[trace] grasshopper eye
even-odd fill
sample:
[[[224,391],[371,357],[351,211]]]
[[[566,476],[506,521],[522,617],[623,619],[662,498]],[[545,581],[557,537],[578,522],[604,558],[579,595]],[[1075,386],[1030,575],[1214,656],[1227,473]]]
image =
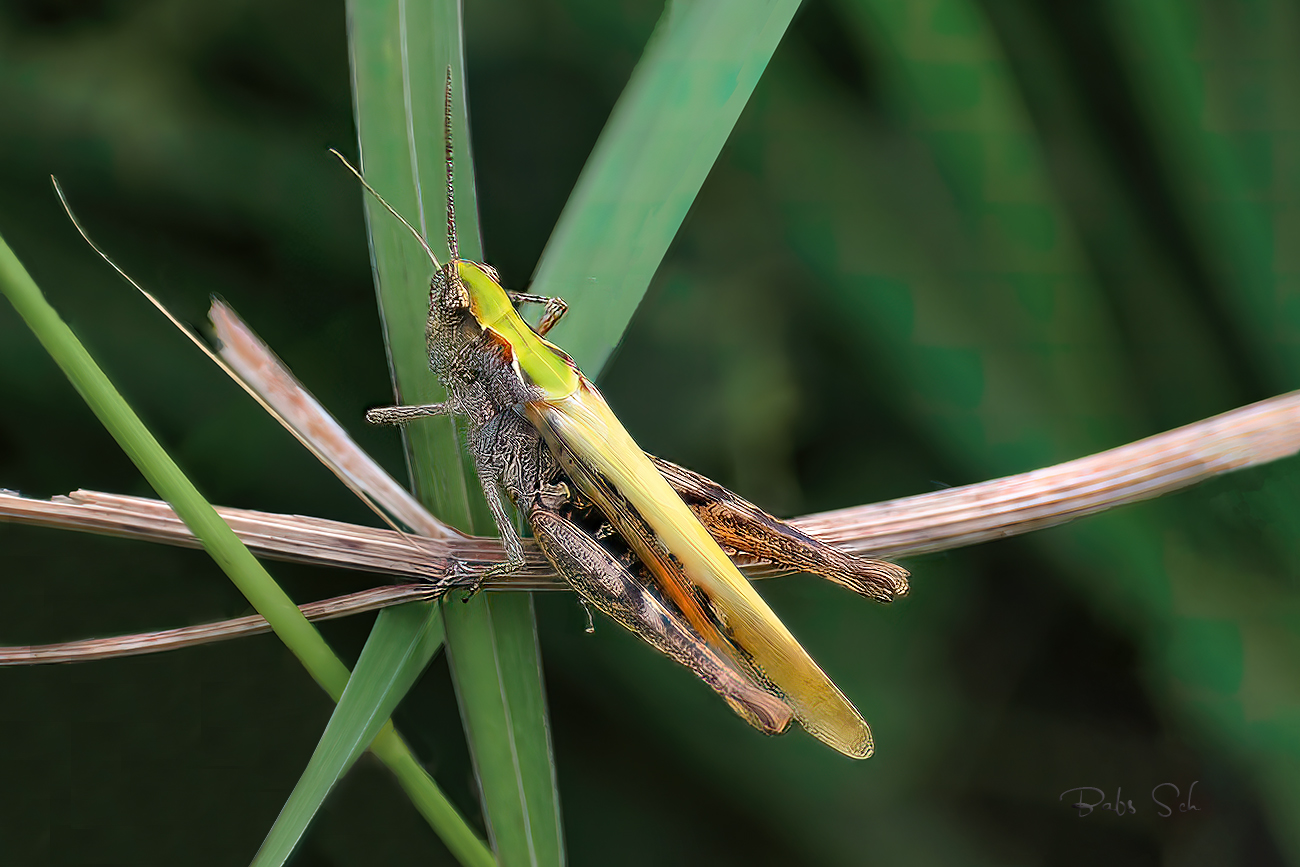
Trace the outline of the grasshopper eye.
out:
[[[449,294],[448,305],[460,308],[466,308],[470,307],[470,295],[461,280],[457,278],[452,281],[452,286],[453,292]]]
[[[470,304],[469,294],[462,280],[454,273],[449,273],[446,269],[436,272],[431,282],[430,302],[432,306],[436,306],[452,310],[467,308]]]

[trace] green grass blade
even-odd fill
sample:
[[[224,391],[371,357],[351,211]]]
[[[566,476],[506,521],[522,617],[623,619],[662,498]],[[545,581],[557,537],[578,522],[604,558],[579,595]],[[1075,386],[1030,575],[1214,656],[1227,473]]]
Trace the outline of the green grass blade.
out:
[[[467,604],[461,604],[459,594],[444,603],[448,656],[455,677],[462,718],[473,754],[494,848],[502,865],[565,863],[558,794],[531,593],[481,593]]]
[[[168,502],[226,574],[331,697],[337,702],[348,684],[349,672],[315,629],[170,458],[44,297],[9,247],[0,238],[0,288],[83,398],[159,495]],[[482,863],[490,855],[474,839],[473,832],[449,805],[390,725],[372,745],[376,755],[393,769],[416,805],[448,844],[457,846],[466,853],[465,863]]]
[[[1240,32],[1222,26],[1214,14],[1196,5],[1159,1],[1135,4],[1107,3],[1106,8],[1162,167],[1198,246],[1198,254],[1212,276],[1221,304],[1252,364],[1277,392],[1294,387],[1300,368],[1294,330],[1284,331],[1278,324],[1294,322],[1294,309],[1277,275],[1285,272],[1276,220],[1275,191],[1288,182],[1272,180],[1282,173],[1271,150],[1258,146],[1273,120],[1254,99],[1245,99],[1244,80],[1259,89],[1263,71],[1276,69],[1289,81],[1295,81],[1294,50],[1275,48],[1270,62],[1239,67],[1233,78],[1230,47]],[[1296,27],[1295,13],[1281,14],[1286,4],[1278,4],[1274,27],[1285,32]],[[1294,126],[1294,108],[1283,123]],[[1256,335],[1277,335],[1279,339],[1259,340]],[[1252,78],[1243,78],[1240,69],[1249,68]]]
[[[118,393],[66,324],[62,321],[6,244],[0,239],[0,287],[89,406],[161,497],[165,498],[213,558],[326,690],[340,695],[349,676],[346,668],[326,645],[323,639],[184,475]]]
[[[459,246],[463,258],[481,257],[468,133],[458,4],[452,0],[430,3],[353,3],[349,5],[355,101],[363,168],[371,184],[429,238],[434,251],[445,252],[442,115],[445,69],[454,69],[454,135]],[[531,598],[525,594],[481,594],[467,605],[455,598],[444,605],[449,660],[476,769],[486,821],[497,856],[503,864],[563,864],[564,858],[558,799]],[[428,368],[424,334],[431,266],[413,238],[375,202],[366,201],[372,258],[396,391],[402,403],[436,402],[444,396]],[[405,433],[416,492],[435,514],[462,529],[491,534],[494,528],[455,425],[449,419],[434,419],[410,426]]]
[[[442,644],[443,632],[440,614],[432,604],[418,603],[386,609],[380,613],[346,688],[307,767],[254,860],[255,867],[284,864],[336,781],[342,777],[383,727],[392,728],[388,718]],[[465,863],[492,863],[482,845],[470,833],[469,840],[447,840],[448,847]]]
[[[545,248],[530,292],[563,297],[571,308],[551,334],[589,376],[595,378],[614,349],[800,3],[796,0],[731,0],[708,2],[670,2],[629,82],[612,113]]]
[[[354,97],[362,169],[369,183],[422,234],[439,257],[446,258],[442,107],[445,70],[454,57],[456,113],[454,133],[456,151],[458,200],[473,203],[473,177],[465,119],[456,4],[391,0],[381,3],[351,3],[349,8]],[[424,333],[432,265],[416,240],[372,196],[364,196],[374,276],[397,401],[404,403],[436,403],[446,395],[429,370]],[[442,416],[403,428],[415,491],[438,516],[463,529],[489,533],[492,520],[475,499],[477,482],[453,420]],[[477,257],[480,247],[476,211],[471,204],[458,210],[458,231],[462,256]]]

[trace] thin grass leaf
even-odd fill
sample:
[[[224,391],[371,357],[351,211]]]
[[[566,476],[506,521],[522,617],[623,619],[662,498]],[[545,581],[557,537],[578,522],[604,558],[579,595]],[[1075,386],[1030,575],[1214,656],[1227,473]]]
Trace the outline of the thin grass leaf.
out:
[[[415,603],[382,610],[354,669],[353,674],[305,770],[253,862],[255,867],[284,864],[336,781],[343,776],[383,727],[391,729],[390,715],[441,646],[443,635],[441,616],[433,604]],[[448,847],[464,864],[493,864],[491,856],[471,834],[468,839],[446,839]]]
[[[315,630],[210,505],[206,502],[110,383],[82,345],[50,305],[7,245],[0,239],[0,287],[92,410],[158,493],[170,504],[222,569],[327,691],[341,695],[348,676],[347,670]]]
[[[1264,129],[1255,91],[1233,90],[1248,79],[1229,65],[1233,31],[1220,32],[1235,16],[1190,4],[1157,0],[1140,4],[1109,3],[1105,5],[1147,125],[1171,190],[1197,243],[1197,252],[1218,290],[1220,307],[1237,333],[1239,345],[1273,390],[1292,387],[1300,374],[1300,352],[1296,351],[1294,307],[1288,307],[1288,292],[1279,290],[1279,274],[1287,270],[1275,222],[1277,191],[1288,182],[1274,179],[1287,171],[1278,160],[1286,158],[1257,148]],[[1255,61],[1245,67],[1254,76],[1274,69],[1286,82],[1294,82],[1297,71],[1294,48],[1273,46],[1268,64]],[[1265,32],[1293,33],[1300,22],[1290,4],[1277,4],[1271,12],[1273,26],[1259,28]],[[1296,116],[1293,96],[1273,110],[1294,130]],[[1280,151],[1293,152],[1288,143]]]
[[[207,551],[328,694],[337,702],[348,684],[349,672],[316,630],[170,458],[123,399],[65,323],[59,317],[6,244],[0,238],[0,288],[99,419],[153,487],[170,504]],[[372,749],[395,773],[417,807],[450,846],[453,840],[471,858],[479,857],[473,833],[418,764],[398,734],[390,726],[375,739]]]
[[[453,131],[459,246],[462,257],[481,258],[466,107],[459,3],[452,1],[395,3],[349,3],[354,93],[362,167],[372,185],[429,240],[434,251],[444,251],[443,99],[446,69],[453,70]],[[481,593],[467,605],[455,599],[443,605],[449,660],[477,775],[489,837],[501,864],[559,865],[565,862],[559,806],[531,596]],[[446,397],[429,370],[424,335],[431,265],[414,238],[376,203],[366,200],[374,272],[397,399],[405,403],[434,403]],[[407,454],[417,495],[441,518],[466,531],[491,533],[494,529],[457,428],[451,419],[432,419],[406,428]]]
[[[566,298],[570,310],[551,335],[594,380],[621,338],[651,280],[800,3],[796,0],[678,0],[670,2],[597,142],[545,248],[530,291]]]

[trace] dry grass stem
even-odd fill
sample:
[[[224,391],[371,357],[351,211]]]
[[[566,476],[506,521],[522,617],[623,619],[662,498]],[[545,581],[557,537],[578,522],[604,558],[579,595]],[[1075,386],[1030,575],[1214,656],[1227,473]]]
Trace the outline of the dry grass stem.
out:
[[[858,553],[894,558],[949,549],[1028,532],[1183,488],[1212,476],[1294,455],[1300,448],[1300,392],[1293,392],[1101,453],[1043,469],[973,485],[798,518],[791,522],[810,534]],[[420,580],[420,584],[382,587],[302,606],[309,619],[337,617],[438,594],[465,581],[464,577],[448,580],[448,568],[455,559],[476,567],[503,560],[497,540],[481,538],[430,539],[323,519],[222,508],[217,511],[255,553],[277,559],[358,569]],[[46,501],[0,490],[0,520],[197,547],[197,542],[168,506],[160,501],[84,491]],[[82,660],[152,652],[260,632],[267,628],[259,616],[149,634],[32,647],[0,648],[0,665]],[[563,589],[563,585],[529,541],[527,569],[516,575],[489,581],[488,590]],[[768,564],[741,560],[751,579],[786,574]]]
[[[465,535],[432,516],[424,506],[362,449],[270,349],[230,307],[220,300],[214,300],[208,315],[220,345],[217,354],[222,368],[262,404],[273,416],[386,521],[394,519],[423,536],[441,539],[462,539]]]

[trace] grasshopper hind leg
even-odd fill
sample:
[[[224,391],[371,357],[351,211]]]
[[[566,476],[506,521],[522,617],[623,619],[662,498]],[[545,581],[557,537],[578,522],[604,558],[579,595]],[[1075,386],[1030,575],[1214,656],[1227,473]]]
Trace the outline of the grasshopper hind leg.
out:
[[[732,710],[754,727],[767,734],[784,733],[793,717],[790,707],[723,659],[586,531],[555,512],[544,508],[534,508],[528,515],[533,534],[546,557],[586,603],[602,611],[668,657],[687,667],[725,700]]]

